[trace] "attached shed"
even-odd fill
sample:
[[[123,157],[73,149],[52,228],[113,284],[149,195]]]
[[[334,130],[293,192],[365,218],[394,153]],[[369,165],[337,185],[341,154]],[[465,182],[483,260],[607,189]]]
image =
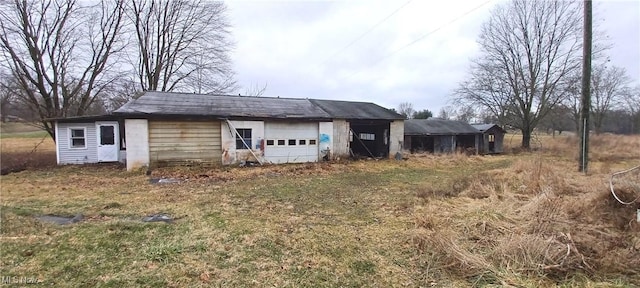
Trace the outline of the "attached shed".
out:
[[[351,154],[368,154],[374,157],[389,157],[401,151],[404,126],[402,116],[372,103],[308,99],[281,98],[157,92],[149,91],[115,111],[114,115],[122,118],[126,127],[126,138],[130,140],[127,149],[127,170],[148,166],[194,163],[217,165],[225,165],[248,161],[264,163],[289,163],[312,162],[339,157],[347,157]]]
[[[122,120],[112,115],[103,115],[99,116],[89,116],[62,118],[50,119],[54,124],[57,164],[81,164],[105,162],[124,162],[126,157],[125,144],[124,138],[122,137],[124,128]]]
[[[389,157],[391,152],[395,153],[402,150],[403,137],[404,133],[404,117],[392,111],[371,103],[310,99],[310,101],[332,116],[334,128],[334,141],[333,145],[335,154],[339,156],[346,156],[350,155],[368,157]]]
[[[495,124],[473,124],[471,125],[482,133],[482,138],[478,150],[480,154],[495,154],[503,152],[503,147],[504,137],[507,131]]]
[[[458,121],[431,118],[429,119],[417,119],[405,120],[404,125],[404,149],[415,152],[447,153],[461,150],[466,151],[471,150],[475,152],[479,151],[479,145],[481,138],[481,133],[469,124],[464,122]]]

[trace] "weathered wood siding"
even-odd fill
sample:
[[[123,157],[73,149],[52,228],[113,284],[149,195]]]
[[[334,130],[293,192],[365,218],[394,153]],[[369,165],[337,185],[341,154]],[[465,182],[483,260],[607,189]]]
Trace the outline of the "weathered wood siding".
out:
[[[350,157],[349,148],[350,140],[349,136],[350,130],[350,125],[346,120],[342,119],[333,119],[333,158],[345,158]]]
[[[161,121],[149,120],[149,153],[151,165],[161,165],[181,164],[198,163],[214,165],[221,164],[221,125],[220,121]]]
[[[56,128],[56,144],[58,164],[75,164],[96,163],[98,162],[97,149],[97,144],[96,125],[94,121],[89,123],[57,123]],[[70,128],[85,128],[85,148],[72,148],[70,144]]]

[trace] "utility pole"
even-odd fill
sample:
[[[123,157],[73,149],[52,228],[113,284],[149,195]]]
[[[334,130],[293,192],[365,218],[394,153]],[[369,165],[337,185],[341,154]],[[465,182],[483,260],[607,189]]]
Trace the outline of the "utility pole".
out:
[[[588,170],[589,135],[589,117],[591,105],[590,85],[591,79],[591,65],[592,43],[592,0],[584,0],[583,3],[584,16],[583,37],[583,52],[582,75],[581,107],[580,118],[580,142],[579,171],[586,173]]]

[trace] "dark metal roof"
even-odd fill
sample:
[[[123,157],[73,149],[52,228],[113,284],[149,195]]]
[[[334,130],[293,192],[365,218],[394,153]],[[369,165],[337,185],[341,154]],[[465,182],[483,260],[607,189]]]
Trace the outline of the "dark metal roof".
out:
[[[145,93],[137,99],[130,101],[114,112],[116,114],[141,115],[167,115],[198,116],[235,117],[278,118],[331,118],[328,114],[305,99],[294,99],[240,96],[160,92],[150,91]]]
[[[506,133],[506,130],[496,124],[471,124],[471,126],[475,128],[481,132],[484,132],[489,130],[494,127],[495,127],[504,133]]]
[[[113,113],[118,115],[155,116],[209,116],[225,118],[230,117],[265,118],[296,119],[331,119],[335,118],[356,119],[402,119],[402,116],[396,114],[387,109],[372,103],[324,100],[239,96],[180,93],[148,91],[137,99],[130,101]]]
[[[63,117],[49,118],[45,120],[52,121],[56,121],[62,123],[78,123],[83,122],[106,121],[115,121],[121,118],[121,117],[115,115],[109,114],[106,114],[102,115],[93,115],[79,116]]]
[[[429,119],[412,119],[404,121],[404,127],[405,135],[445,135],[468,134],[478,134],[481,132],[469,124],[464,122],[458,121],[431,118]]]
[[[309,99],[310,102],[321,108],[334,118],[343,119],[350,119],[367,120],[371,119],[390,120],[404,120],[403,116],[390,110],[373,103],[343,101],[327,100]]]

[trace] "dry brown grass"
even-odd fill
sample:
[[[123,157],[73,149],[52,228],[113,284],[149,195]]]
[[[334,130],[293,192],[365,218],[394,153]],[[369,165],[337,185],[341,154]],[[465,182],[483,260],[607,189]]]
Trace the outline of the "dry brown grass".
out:
[[[3,175],[10,173],[22,171],[28,169],[40,169],[52,167],[56,165],[55,142],[47,135],[31,138],[0,138],[0,174]]]
[[[423,286],[449,287],[488,286],[547,287],[552,286],[599,287],[640,285],[640,227],[635,221],[635,206],[621,205],[612,198],[607,186],[610,173],[637,165],[640,137],[603,136],[591,145],[594,156],[605,148],[616,148],[620,156],[595,156],[588,174],[578,173],[572,137],[547,137],[536,151],[493,156],[441,155],[413,155],[406,161],[362,161],[239,168],[172,167],[152,170],[151,177],[171,177],[186,180],[178,184],[152,185],[142,171],[131,173],[114,166],[71,166],[29,170],[1,177],[2,223],[0,230],[0,252],[8,256],[0,259],[0,273],[15,276],[34,274],[46,284],[58,286],[154,286],[191,287],[223,286],[296,287]],[[72,214],[83,212],[88,220],[76,226],[59,227],[39,223],[32,218],[34,214]],[[170,225],[149,225],[136,222],[142,215],[164,212],[183,218]],[[10,149],[3,138],[3,152],[29,151],[39,139],[17,140]],[[620,197],[634,199],[627,190]]]
[[[433,263],[432,268],[465,278],[475,284],[522,285],[555,285],[582,274],[594,280],[621,276],[640,286],[640,224],[635,221],[635,211],[640,205],[621,205],[611,195],[607,186],[610,172],[627,168],[640,159],[640,137],[604,135],[593,137],[591,170],[587,175],[577,172],[577,162],[574,158],[575,139],[568,137],[544,138],[542,147],[535,152],[517,154],[517,158],[510,167],[482,172],[472,177],[471,184],[458,197],[440,201],[423,201],[423,206],[417,208],[414,241],[418,250]],[[630,195],[624,195],[628,199],[635,199]]]

